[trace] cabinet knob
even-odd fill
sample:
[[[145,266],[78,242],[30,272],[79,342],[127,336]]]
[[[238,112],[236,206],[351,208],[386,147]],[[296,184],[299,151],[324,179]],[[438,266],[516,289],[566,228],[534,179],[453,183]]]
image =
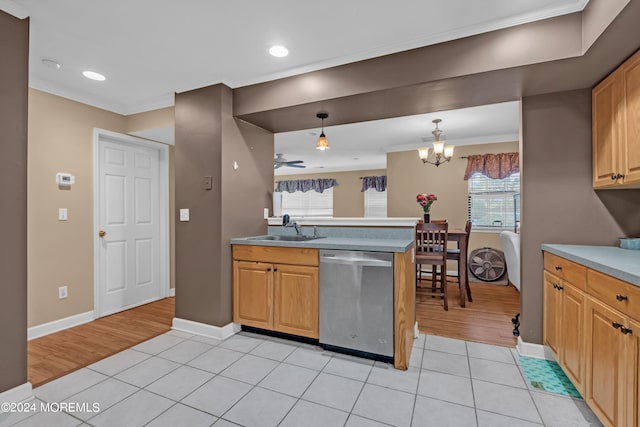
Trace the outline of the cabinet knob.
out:
[[[620,331],[624,334],[627,335],[625,334],[630,334],[632,333],[632,329],[624,327],[621,327]]]
[[[270,268],[268,268],[267,271],[272,271],[272,269]]]
[[[618,174],[617,177],[619,179],[624,179],[625,175],[623,174]]]
[[[565,288],[563,286],[559,285],[557,287],[558,290],[562,290]]]
[[[617,300],[621,302],[627,300],[628,300],[628,296],[620,294],[617,294],[616,297]]]
[[[276,268],[274,268],[273,271],[276,272],[279,270]]]
[[[556,289],[558,288],[558,284],[557,283],[553,283],[553,288]]]
[[[615,181],[618,177],[618,175],[616,174],[612,174],[611,177],[611,179]]]
[[[612,327],[616,329],[621,328],[623,325],[619,323],[614,321],[613,323],[612,321]]]
[[[555,266],[555,270],[559,271],[563,269],[562,268],[561,266]]]

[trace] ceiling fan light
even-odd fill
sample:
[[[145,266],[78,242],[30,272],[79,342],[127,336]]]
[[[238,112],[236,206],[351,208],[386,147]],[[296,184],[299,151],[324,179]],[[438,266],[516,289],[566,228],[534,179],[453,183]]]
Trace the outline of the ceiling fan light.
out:
[[[317,150],[324,151],[329,149],[330,147],[328,143],[327,139],[324,133],[321,133],[320,137],[319,137],[315,147]]]

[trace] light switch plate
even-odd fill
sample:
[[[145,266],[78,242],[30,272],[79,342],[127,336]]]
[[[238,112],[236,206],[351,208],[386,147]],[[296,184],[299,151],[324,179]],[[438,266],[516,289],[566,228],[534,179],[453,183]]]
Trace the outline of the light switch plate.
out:
[[[61,221],[67,221],[68,217],[68,212],[67,208],[59,208],[58,220]]]
[[[189,209],[180,209],[179,213],[180,221],[183,222],[188,222],[190,219],[190,214]]]

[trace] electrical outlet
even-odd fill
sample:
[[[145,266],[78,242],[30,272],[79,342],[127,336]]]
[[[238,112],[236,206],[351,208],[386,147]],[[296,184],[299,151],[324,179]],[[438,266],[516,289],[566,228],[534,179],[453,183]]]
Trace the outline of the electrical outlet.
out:
[[[58,220],[63,221],[67,221],[68,217],[68,212],[67,208],[59,208]]]
[[[65,284],[65,286],[59,287],[58,290],[59,295],[59,299],[63,299],[67,298],[68,294],[68,288]]]
[[[264,208],[263,214],[263,218],[266,219],[268,219],[269,215],[269,208]]]

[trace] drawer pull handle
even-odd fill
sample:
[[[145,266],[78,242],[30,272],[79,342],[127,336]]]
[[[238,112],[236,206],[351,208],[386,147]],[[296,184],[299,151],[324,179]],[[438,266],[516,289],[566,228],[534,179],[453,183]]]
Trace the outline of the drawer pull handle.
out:
[[[621,328],[623,325],[619,323],[614,321],[613,323],[612,321],[612,327],[616,329]]]
[[[563,269],[562,268],[561,266],[555,266],[555,270],[559,271]]]
[[[632,329],[624,327],[621,327],[620,331],[624,334],[627,335],[625,334],[630,334],[632,333]]]
[[[627,300],[628,300],[628,296],[620,294],[617,294],[616,297],[617,300],[621,302]]]

